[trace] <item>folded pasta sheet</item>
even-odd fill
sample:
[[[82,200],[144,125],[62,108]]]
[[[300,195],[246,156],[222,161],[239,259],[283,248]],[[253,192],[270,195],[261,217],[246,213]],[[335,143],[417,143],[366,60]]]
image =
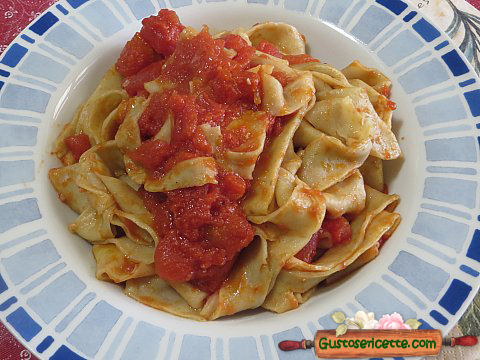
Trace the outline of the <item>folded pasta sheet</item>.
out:
[[[117,61],[106,73],[93,93],[76,111],[55,141],[53,152],[62,162],[62,166],[49,170],[49,178],[60,199],[78,215],[68,228],[92,244],[98,280],[125,284],[125,294],[149,306],[180,316],[200,321],[211,320],[259,307],[279,313],[296,308],[313,297],[318,286],[331,283],[355,271],[379,255],[380,246],[395,231],[401,216],[393,211],[400,197],[385,192],[383,161],[397,159],[402,153],[392,129],[392,115],[396,105],[389,99],[391,82],[385,75],[356,61],[341,71],[306,54],[305,37],[292,25],[274,22],[258,24],[249,29],[240,28],[211,35],[207,26],[199,31],[182,25],[173,11],[162,10],[143,22],[143,28],[126,44]],[[167,24],[165,34],[152,31],[151,25],[158,22]]]
[[[352,231],[352,238],[349,243],[336,246],[326,251],[319,259],[312,263],[306,263],[294,257],[289,259],[282,270],[274,287],[268,296],[263,306],[268,309],[277,312],[284,312],[295,308],[299,306],[298,296],[306,293],[321,282],[341,271],[345,272],[352,266],[359,257],[373,247],[376,247],[384,234],[394,231],[400,220],[400,215],[392,212],[398,200],[398,196],[384,194],[366,186],[366,203],[364,208],[351,223]]]

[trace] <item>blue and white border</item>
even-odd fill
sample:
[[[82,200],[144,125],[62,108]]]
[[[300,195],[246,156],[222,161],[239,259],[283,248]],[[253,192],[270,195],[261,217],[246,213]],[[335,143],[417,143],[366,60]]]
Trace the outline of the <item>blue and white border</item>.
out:
[[[231,338],[213,338],[181,333],[132,318],[89,289],[61,258],[43,225],[42,212],[36,198],[34,154],[38,130],[51,98],[73,67],[100,42],[118,32],[128,25],[165,7],[203,6],[224,0],[61,0],[45,12],[23,31],[4,53],[0,63],[0,318],[37,356],[50,359],[115,358],[127,359],[150,358],[209,359],[315,359],[312,352],[285,353],[278,350],[278,342],[287,339],[311,338],[318,328],[335,328],[328,314],[304,324],[272,334]],[[478,290],[480,270],[480,238],[478,202],[479,141],[480,89],[477,76],[449,39],[402,0],[248,0],[245,2],[281,7],[315,17],[338,26],[364,43],[388,66],[393,68],[405,92],[412,95],[418,123],[423,132],[428,176],[425,180],[423,198],[406,246],[389,266],[389,271],[357,294],[352,301],[339,308],[350,316],[357,310],[366,309],[377,314],[400,312],[407,318],[420,318],[423,328],[450,328]],[[432,257],[437,259],[431,263],[423,259]],[[54,325],[54,332],[46,331]]]

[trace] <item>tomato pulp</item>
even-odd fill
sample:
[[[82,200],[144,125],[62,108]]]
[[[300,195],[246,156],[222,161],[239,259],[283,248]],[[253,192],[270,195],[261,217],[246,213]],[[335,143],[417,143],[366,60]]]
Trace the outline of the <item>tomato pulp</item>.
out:
[[[155,254],[155,269],[157,274],[164,279],[174,282],[190,281],[199,288],[210,293],[216,290],[227,276],[239,251],[245,247],[253,240],[254,230],[247,220],[241,208],[230,194],[238,194],[237,185],[232,186],[229,180],[220,185],[206,185],[199,187],[174,190],[164,193],[150,193],[143,190],[142,193],[146,207],[154,215],[155,229],[159,236],[159,241]]]
[[[161,10],[158,15],[145,19],[141,30],[125,47],[117,63],[117,69],[124,77],[123,86],[130,96],[148,96],[144,88],[145,83],[154,80],[160,91],[150,94],[147,106],[138,123],[143,144],[127,155],[146,170],[150,177],[161,178],[179,162],[199,156],[212,156],[216,153],[239,148],[255,135],[245,126],[229,128],[230,122],[243,116],[256,116],[255,121],[266,121],[269,137],[278,135],[289,117],[275,119],[266,114],[258,116],[262,93],[260,76],[248,70],[255,51],[241,36],[231,34],[214,39],[205,27],[197,34],[188,31],[182,32],[184,28],[175,13],[169,10]],[[229,273],[240,251],[253,240],[254,230],[247,220],[239,204],[249,185],[243,178],[218,166],[218,184],[175,190],[164,193],[151,193],[141,190],[145,205],[152,214],[159,239],[155,253],[155,271],[162,278],[172,282],[190,282],[200,289],[210,293],[218,289]],[[308,263],[319,256],[318,243],[328,233],[335,244],[347,241],[349,225],[339,220],[331,224],[326,220],[323,227],[297,256]],[[271,43],[261,41],[257,49],[295,64],[317,60],[307,55],[285,56]],[[204,124],[221,127],[222,139],[214,150],[198,127]],[[154,138],[166,123],[172,120],[173,124],[170,140],[166,141]],[[280,72],[272,72],[273,76],[285,87],[291,80]]]
[[[339,245],[351,241],[352,235],[352,230],[348,220],[342,216],[335,219],[329,219],[325,218],[319,231],[312,235],[310,241],[294,256],[297,258],[307,263],[311,263],[317,260],[326,250],[318,247],[321,240],[327,237],[331,239],[331,246]]]
[[[273,44],[267,41],[263,40],[256,47],[258,50],[268,54],[288,61],[289,65],[293,65],[311,62],[320,62],[320,60],[314,58],[307,54],[289,55],[285,55],[281,53],[277,47]]]
[[[91,146],[89,138],[86,134],[78,134],[80,135],[75,135],[65,138],[64,142],[67,147],[72,153],[74,157],[75,161],[79,162],[78,161],[83,153],[88,150]]]
[[[179,40],[172,55],[166,59],[157,82],[165,86],[166,90],[152,94],[147,107],[139,120],[140,131],[143,140],[148,141],[157,134],[170,116],[175,120],[170,144],[159,145],[143,144],[130,155],[133,159],[149,170],[152,177],[161,177],[179,161],[200,156],[211,156],[213,150],[198,127],[203,124],[221,127],[223,139],[221,146],[227,149],[232,149],[238,145],[239,139],[247,139],[251,136],[246,128],[236,129],[234,134],[226,128],[231,121],[250,112],[258,111],[258,104],[260,97],[260,76],[246,70],[254,51],[239,35],[229,35],[221,39],[213,39],[205,27],[201,32],[194,36]],[[147,152],[145,146],[149,149],[154,147],[160,151],[150,156],[141,156]],[[235,49],[236,55],[231,59],[223,48]],[[147,75],[140,77],[140,71],[136,78],[151,79]],[[138,91],[138,82],[131,92]]]
[[[253,136],[246,127],[228,128],[231,120],[257,113],[261,97],[260,75],[247,71],[255,50],[238,35],[230,35],[217,39],[212,38],[206,27],[196,35],[182,34],[183,26],[173,11],[161,10],[159,14],[144,20],[142,29],[125,47],[117,63],[117,69],[124,77],[123,86],[130,96],[149,96],[148,105],[138,121],[142,143],[137,149],[128,153],[131,159],[143,167],[151,178],[160,178],[181,161],[201,156],[213,156],[214,151],[232,150],[246,142]],[[158,193],[152,193],[140,190],[146,207],[154,216],[154,226],[159,238],[155,253],[155,270],[158,276],[172,282],[189,282],[210,294],[219,288],[228,275],[240,251],[253,240],[254,231],[242,210],[239,201],[244,195],[249,185],[242,177],[217,166],[219,183]],[[221,127],[222,138],[218,149],[212,149],[199,127],[202,123]],[[174,122],[169,141],[154,138],[168,120]],[[153,80],[162,89],[149,95],[144,88],[144,84]],[[259,119],[270,124],[274,120],[265,113]],[[224,49],[235,50],[230,53]]]

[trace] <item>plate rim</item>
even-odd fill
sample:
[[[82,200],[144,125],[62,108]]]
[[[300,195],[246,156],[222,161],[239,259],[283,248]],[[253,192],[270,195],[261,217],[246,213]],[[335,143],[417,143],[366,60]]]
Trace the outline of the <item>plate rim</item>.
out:
[[[12,41],[0,57],[0,61],[14,45],[19,43],[19,40],[32,25],[38,21],[41,17],[55,9],[59,10],[58,4],[65,8],[66,2],[71,5],[70,12],[75,12],[85,4],[94,2],[91,0],[76,0],[81,4],[74,8],[69,2],[73,0],[60,0],[49,7],[29,23]],[[418,11],[420,17],[424,18],[440,33],[442,38],[446,38],[468,68],[468,72],[477,83],[480,82],[479,76],[475,71],[472,64],[468,60],[464,54],[448,35],[433,22],[428,15]],[[469,295],[462,304],[463,310],[455,314],[442,329],[442,333],[450,331],[452,327],[456,325],[458,321],[477,294],[480,287],[480,278],[476,278],[469,283],[475,291],[471,291]],[[42,354],[32,347],[32,344],[24,340],[6,320],[0,311],[0,317],[4,325],[17,340],[37,357],[42,358]],[[279,0],[266,0],[267,4],[258,4],[251,0],[240,0],[235,2],[237,4],[241,3],[245,6],[264,6],[262,5],[283,7],[282,11],[294,11],[285,7],[285,3],[289,0],[277,1]],[[386,7],[385,0],[366,0],[365,3],[370,4],[374,4]],[[417,11],[412,5],[404,0],[394,0],[395,3],[402,3],[406,5],[406,9]],[[170,3],[179,0],[171,0],[167,7],[181,12],[183,6],[175,7]],[[303,13],[307,16],[311,17],[312,15],[305,12],[311,2],[316,1],[318,6],[318,0],[307,0],[307,5]],[[201,2],[201,0],[196,4],[195,0],[191,0],[192,5],[209,5],[209,3]],[[474,137],[478,137],[478,128],[473,127],[471,131]],[[462,88],[456,88],[456,93],[464,95]],[[475,116],[471,113],[466,116],[475,122]],[[8,83],[8,78],[4,79],[0,78],[4,83],[4,88]],[[326,21],[318,17],[314,19],[324,23]],[[405,13],[404,9],[400,14],[396,14],[396,18]],[[476,204],[473,210],[478,210],[480,206]],[[476,164],[478,164],[480,160],[477,159]],[[474,224],[470,228],[475,229]],[[63,20],[59,18],[60,24]],[[320,0],[320,4],[325,2]],[[159,8],[155,4],[154,8]],[[469,111],[468,106],[465,110]],[[3,233],[0,238],[4,237]],[[0,87],[0,95],[2,89]],[[467,237],[467,242],[470,241]]]

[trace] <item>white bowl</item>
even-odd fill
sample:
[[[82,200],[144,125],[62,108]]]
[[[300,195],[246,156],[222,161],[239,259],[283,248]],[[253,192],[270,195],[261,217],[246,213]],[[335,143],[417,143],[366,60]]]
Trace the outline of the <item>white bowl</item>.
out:
[[[207,1],[169,0],[184,23],[196,27],[207,24],[213,29],[228,29],[270,20],[289,22],[305,34],[312,55],[341,69],[355,59],[379,69],[393,80],[392,97],[399,107],[394,113],[393,127],[403,151],[403,158],[389,163],[385,173],[390,192],[402,196],[397,210],[402,216],[402,223],[376,259],[343,281],[318,291],[314,297],[294,311],[278,314],[257,310],[206,323],[183,319],[145,306],[124,295],[119,286],[96,280],[94,261],[89,244],[68,232],[67,225],[76,215],[59,201],[47,178],[47,171],[59,163],[50,153],[54,140],[77,106],[88,97],[105,71],[116,60],[123,45],[141,25],[135,16],[143,17],[159,10],[157,1],[94,1],[68,0],[54,5],[19,36],[5,53],[0,68],[10,72],[0,93],[0,273],[6,287],[0,286],[0,319],[37,357],[44,358],[66,354],[90,358],[205,358],[226,359],[255,358],[265,359],[314,358],[313,351],[283,353],[276,345],[281,340],[312,338],[317,328],[335,328],[329,316],[336,309],[351,315],[358,310],[374,311],[377,316],[397,311],[407,318],[419,318],[424,324],[447,332],[455,324],[478,290],[480,264],[479,235],[474,235],[478,211],[477,191],[478,151],[476,121],[480,97],[477,76],[459,50],[455,49],[447,37],[401,1],[330,0],[324,1]],[[27,51],[17,64],[13,60],[21,51],[20,46]],[[458,84],[470,79],[477,81],[462,87]],[[24,40],[23,35],[33,38],[34,44]],[[54,17],[53,25],[42,31]],[[69,12],[65,15],[59,5]]]

